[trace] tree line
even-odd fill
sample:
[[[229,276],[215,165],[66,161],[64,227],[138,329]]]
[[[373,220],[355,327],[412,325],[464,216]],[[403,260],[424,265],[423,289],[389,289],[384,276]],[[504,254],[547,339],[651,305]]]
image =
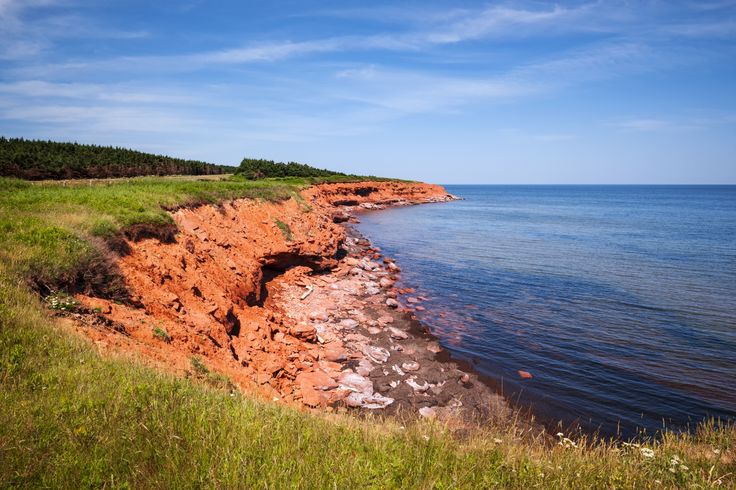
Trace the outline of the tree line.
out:
[[[244,158],[236,172],[236,173],[250,179],[255,179],[275,177],[315,177],[346,176],[346,174],[325,169],[316,168],[309,165],[293,162],[285,163],[262,159]]]
[[[13,177],[31,180],[55,179],[102,178],[130,177],[152,175],[208,175],[234,172],[234,167],[141,152],[124,148],[59,142],[0,137],[0,176]]]

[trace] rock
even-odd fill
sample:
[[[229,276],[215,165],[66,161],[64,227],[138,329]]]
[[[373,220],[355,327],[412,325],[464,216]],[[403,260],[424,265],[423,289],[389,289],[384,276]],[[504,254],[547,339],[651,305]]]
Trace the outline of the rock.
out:
[[[389,332],[391,337],[395,339],[402,340],[407,339],[409,335],[405,332],[397,328],[393,327],[388,327]]]
[[[315,390],[324,391],[330,390],[338,387],[338,384],[329,375],[322,371],[317,371],[307,372],[301,371],[294,380],[304,392],[307,388],[311,388]]]
[[[354,392],[369,395],[373,393],[373,383],[367,378],[359,374],[352,372],[344,372],[338,379],[339,388]]]
[[[172,305],[180,302],[180,299],[178,295],[174,293],[166,293],[163,298],[164,302],[168,305]]]
[[[392,262],[391,262],[387,264],[387,269],[392,272],[399,272],[400,270],[399,266]]]
[[[323,399],[321,395],[315,389],[311,388],[301,390],[302,403],[310,407],[317,407],[321,405]]]
[[[522,370],[518,370],[517,372],[519,376],[523,379],[532,379],[533,377],[533,375],[527,371]]]
[[[377,335],[381,333],[382,331],[383,330],[377,327],[369,327],[367,330],[370,335]]]
[[[399,304],[396,300],[392,298],[388,298],[385,303],[388,307],[393,308],[398,308]]]
[[[382,316],[377,319],[378,324],[382,326],[384,326],[393,323],[394,321],[393,317],[389,316],[385,315],[387,316]]]
[[[363,376],[369,376],[373,370],[373,366],[371,362],[367,359],[360,359],[358,366],[354,369],[357,373]]]
[[[459,382],[463,384],[467,384],[470,382],[470,378],[469,374],[465,373],[462,373],[464,374],[460,377]]]
[[[367,260],[363,261],[360,265],[364,270],[368,271],[372,271],[376,270],[380,268],[380,265],[375,262]]]
[[[373,361],[381,364],[386,362],[390,356],[390,352],[383,348],[375,346],[367,345],[363,347],[362,352]]]
[[[380,293],[380,289],[373,287],[367,287],[365,291],[366,293],[366,295],[372,296],[376,295]]]
[[[343,319],[340,323],[340,324],[343,328],[352,329],[356,328],[359,324],[357,320],[351,319]]]
[[[419,302],[419,301],[417,298],[413,297],[409,297],[406,299],[407,303],[411,304],[415,304]]]
[[[421,306],[416,306],[415,309],[417,311],[425,311],[425,307]]]
[[[408,385],[413,388],[414,391],[418,392],[423,393],[429,390],[430,386],[427,382],[423,382],[423,384],[420,384],[415,381],[415,378],[410,378],[406,380],[407,385]]]
[[[427,418],[432,419],[436,418],[436,412],[434,408],[430,407],[423,407],[418,410],[418,411],[421,416]]]
[[[373,410],[378,409],[382,409],[394,402],[393,398],[383,396],[379,393],[374,393],[370,396],[364,397],[362,403],[362,407],[364,408]]]
[[[325,322],[329,320],[329,316],[326,312],[322,311],[313,311],[309,313],[309,319],[312,320]]]
[[[347,257],[346,259],[345,257],[345,262],[348,266],[353,267],[357,266],[359,263],[359,262],[356,258],[352,257]]]
[[[348,272],[352,275],[358,275],[362,274],[362,270],[356,267],[353,268]]]
[[[414,372],[420,370],[420,366],[418,362],[414,361],[410,361],[403,363],[401,367],[405,371],[410,372]]]
[[[438,342],[432,342],[427,345],[427,350],[433,353],[437,353],[441,352],[442,349]]]
[[[309,342],[313,342],[316,340],[317,332],[316,328],[314,326],[302,324],[298,324],[290,329],[290,334],[295,337],[301,340]]]
[[[347,355],[344,349],[337,347],[326,348],[322,353],[321,358],[331,362],[343,362],[347,360]]]
[[[387,289],[393,286],[394,282],[391,280],[387,278],[384,278],[380,279],[379,284],[381,288]]]

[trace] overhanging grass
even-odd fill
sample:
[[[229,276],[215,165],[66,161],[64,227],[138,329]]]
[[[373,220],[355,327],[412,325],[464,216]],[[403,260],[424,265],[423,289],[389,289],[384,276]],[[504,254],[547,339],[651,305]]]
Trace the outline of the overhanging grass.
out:
[[[287,198],[306,183],[297,179],[257,181],[221,178],[165,177],[147,177],[143,178],[32,183],[13,179],[0,178],[0,261],[5,263],[9,271],[38,283],[54,288],[80,280],[78,276],[87,265],[101,262],[100,255],[105,253],[100,242],[113,236],[122,230],[137,225],[168,226],[172,224],[171,215],[165,210],[184,205],[221,202],[228,199],[250,198],[276,201]]]

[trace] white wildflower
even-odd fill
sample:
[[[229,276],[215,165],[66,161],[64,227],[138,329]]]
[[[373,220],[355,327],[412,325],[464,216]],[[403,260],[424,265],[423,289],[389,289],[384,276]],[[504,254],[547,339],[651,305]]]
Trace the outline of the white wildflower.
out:
[[[655,454],[653,450],[648,448],[640,448],[640,451],[643,456],[647,458],[653,458]]]

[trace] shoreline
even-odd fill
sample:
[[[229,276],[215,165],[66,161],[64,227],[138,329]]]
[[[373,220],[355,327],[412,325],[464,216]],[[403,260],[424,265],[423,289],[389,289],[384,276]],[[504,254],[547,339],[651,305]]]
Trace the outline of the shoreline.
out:
[[[171,212],[178,228],[176,239],[164,243],[152,237],[127,242],[130,252],[116,261],[133,297],[127,304],[77,294],[88,315],[77,319],[77,328],[104,351],[131,353],[147,362],[185,376],[197,376],[198,364],[221,374],[245,392],[257,393],[288,404],[322,410],[358,409],[396,416],[422,416],[467,424],[511,418],[510,405],[468,364],[452,358],[425,326],[396,302],[399,267],[381,254],[350,225],[354,211],[454,200],[442,187],[420,183],[364,182],[314,185],[286,202],[270,203],[243,200]]]

